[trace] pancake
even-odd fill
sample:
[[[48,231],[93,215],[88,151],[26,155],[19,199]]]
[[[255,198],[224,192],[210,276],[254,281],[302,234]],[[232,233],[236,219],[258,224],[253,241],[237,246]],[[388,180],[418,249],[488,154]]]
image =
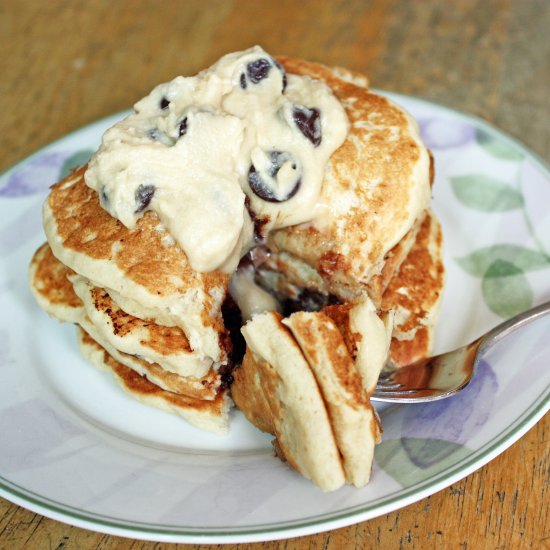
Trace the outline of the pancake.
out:
[[[95,327],[102,339],[118,350],[125,353],[139,356],[151,363],[156,363],[165,370],[184,376],[202,377],[206,375],[212,366],[212,361],[201,357],[190,349],[188,340],[182,330],[177,327],[167,327],[156,324],[152,319],[142,319],[128,314],[120,308],[105,290],[91,285],[87,279],[74,274],[70,279],[76,293],[84,305],[88,317]]]
[[[150,363],[136,356],[121,352],[104,340],[94,324],[90,321],[82,302],[76,294],[69,280],[75,274],[54,257],[48,245],[44,244],[38,249],[33,258],[30,269],[31,289],[41,307],[49,314],[62,322],[69,322],[79,324],[119,362],[132,369],[140,375],[145,375],[150,381],[164,390],[202,400],[216,400],[224,385],[222,376],[211,368],[204,377],[181,376],[165,370],[156,363]]]
[[[29,267],[29,278],[30,288],[38,304],[51,316],[61,322],[78,323],[82,313],[82,302],[74,292],[68,276],[75,273],[55,258],[48,243],[44,243],[34,254]]]
[[[132,115],[106,133],[100,149],[90,162],[53,187],[42,211],[48,245],[38,250],[31,264],[31,286],[40,306],[57,319],[78,324],[81,350],[95,365],[112,372],[125,391],[141,401],[175,413],[201,428],[221,432],[228,427],[229,384],[236,404],[256,427],[274,435],[275,454],[327,492],[348,483],[362,488],[369,480],[375,445],[380,441],[381,426],[369,400],[383,366],[398,367],[429,354],[444,281],[441,229],[429,207],[434,160],[421,141],[416,122],[401,108],[368,88],[367,78],[348,70],[282,57],[279,63],[258,47],[221,60],[222,77],[209,69],[190,80],[179,78],[160,86],[137,104]],[[215,140],[229,130],[233,140]],[[237,274],[229,273],[243,255]]]
[[[432,351],[436,325],[445,281],[445,274],[442,256],[442,236],[441,227],[436,217],[430,212],[423,223],[413,247],[402,264],[397,274],[390,282],[382,297],[381,307],[385,310],[394,310],[395,316],[390,350],[389,365],[396,367],[403,366],[429,356]]]
[[[310,367],[321,390],[327,409],[339,451],[341,455],[347,482],[358,487],[366,485],[370,477],[375,445],[380,442],[380,425],[375,412],[370,404],[368,395],[363,386],[362,378],[346,345],[344,338],[331,318],[321,312],[297,312],[282,322],[290,329]]]
[[[423,216],[430,199],[430,157],[419,136],[416,122],[402,109],[383,97],[337,76],[337,72],[321,65],[283,57],[282,62],[288,72],[305,75],[325,81],[344,106],[351,125],[349,133],[344,143],[330,158],[326,170],[318,207],[313,222],[289,227],[275,231],[268,236],[267,245],[274,252],[284,252],[310,265],[329,285],[337,296],[359,295],[371,278],[381,273],[386,256]]]
[[[432,351],[436,326],[445,280],[445,273],[442,258],[443,248],[441,227],[433,212],[428,209],[422,223],[407,234],[404,240],[409,240],[411,234],[415,237],[413,242],[400,242],[390,252],[381,274],[373,278],[362,295],[350,297],[341,304],[336,296],[329,292],[323,281],[318,285],[320,276],[304,262],[300,262],[299,269],[294,269],[297,264],[285,263],[284,254],[264,253],[256,277],[262,286],[273,291],[282,303],[287,303],[286,314],[301,309],[311,311],[322,310],[334,320],[344,332],[349,322],[349,310],[357,304],[369,299],[372,288],[377,287],[372,301],[377,310],[387,312],[394,317],[390,344],[382,331],[378,331],[378,336],[371,334],[368,341],[383,348],[388,343],[390,348],[388,365],[392,367],[403,366],[430,355]],[[367,369],[371,373],[368,384],[373,389],[377,378],[373,373],[377,370]],[[305,286],[290,283],[289,279],[300,283]],[[380,350],[383,357],[387,354]],[[408,253],[403,257],[404,249]]]
[[[84,357],[95,366],[103,370],[110,371],[123,390],[133,398],[142,403],[180,416],[190,424],[200,429],[219,434],[227,433],[228,427],[229,409],[231,405],[231,400],[226,393],[220,393],[214,401],[207,401],[194,399],[163,390],[131,369],[118,362],[112,357],[94,340],[83,329],[78,328],[78,336],[80,349]]]
[[[219,374],[211,370],[201,378],[189,376],[182,376],[165,370],[156,363],[150,363],[137,356],[122,352],[110,344],[107,340],[103,339],[96,327],[90,320],[82,307],[82,314],[77,323],[113,357],[116,361],[133,370],[138,374],[146,378],[160,388],[169,392],[204,400],[215,400],[222,387],[223,383]]]
[[[283,319],[279,313],[270,312],[254,316],[242,329],[247,345],[247,351],[241,366],[235,370],[232,394],[235,403],[250,421],[260,429],[276,435],[275,445],[278,456],[326,491],[337,489],[346,482],[362,488],[370,478],[375,445],[380,441],[381,430],[378,418],[369,401],[369,393],[364,384],[357,361],[364,361],[365,350],[358,353],[358,347],[366,335],[356,333],[349,314],[345,335],[332,318],[322,312],[297,312]],[[376,379],[385,358],[378,365],[370,364],[374,369]],[[370,305],[358,304],[357,308],[368,307]]]
[[[424,217],[417,221],[401,240],[386,255],[380,273],[375,275],[363,287],[353,287],[343,286],[329,278],[324,278],[309,264],[287,252],[278,252],[270,251],[264,255],[257,268],[256,279],[261,286],[275,294],[282,303],[289,299],[299,303],[304,301],[304,295],[308,301],[316,300],[318,305],[313,304],[307,309],[318,309],[333,302],[345,302],[352,301],[365,293],[380,308],[383,294],[389,282],[398,271],[402,263],[414,245]]]
[[[129,298],[146,309],[147,315],[138,315],[145,319],[157,310],[159,320],[168,319],[183,330],[193,351],[203,357],[218,362],[227,361],[230,346],[224,326],[221,311],[230,275],[218,272],[201,273],[192,270],[184,254],[161,225],[154,213],[148,212],[138,220],[135,230],[129,230],[100,206],[97,194],[85,184],[83,177],[87,167],[83,167],[53,186],[43,209],[44,225],[47,238],[54,254],[62,263],[89,280],[93,285]]]
[[[242,365],[234,371],[234,381],[232,387],[232,398],[250,421],[262,430],[276,435],[275,446],[278,455],[292,467],[327,492],[336,489],[345,483],[345,475],[341,463],[339,453],[323,398],[313,374],[299,347],[287,328],[281,324],[281,315],[273,312],[258,315],[242,329],[248,346]]]

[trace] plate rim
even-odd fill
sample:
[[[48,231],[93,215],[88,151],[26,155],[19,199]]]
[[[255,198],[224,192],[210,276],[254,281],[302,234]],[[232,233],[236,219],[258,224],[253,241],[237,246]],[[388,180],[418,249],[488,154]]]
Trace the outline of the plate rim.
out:
[[[515,420],[490,441],[452,466],[409,487],[397,490],[371,503],[357,504],[349,509],[314,516],[304,519],[258,525],[253,527],[222,528],[166,526],[112,518],[58,502],[19,486],[0,475],[0,496],[11,502],[55,520],[88,529],[114,535],[167,542],[206,543],[222,543],[255,542],[302,536],[347,526],[391,512],[418,501],[445,488],[479,469],[510,447],[540,420],[550,408],[550,387],[546,387]],[[541,156],[517,139],[482,118],[421,97],[373,88],[373,92],[381,94],[398,103],[411,101],[428,108],[434,108],[492,133],[521,151],[539,166],[550,182],[550,166]],[[52,141],[1,172],[0,178],[4,178],[11,172],[28,163],[38,156],[70,140],[83,132],[125,116],[131,111],[126,109],[86,124]]]
[[[547,413],[550,403],[550,387],[547,387],[532,403],[526,411],[504,430],[483,446],[460,461],[453,466],[410,487],[398,490],[388,496],[382,498],[382,502],[357,505],[350,510],[327,514],[327,519],[318,515],[306,520],[298,520],[262,525],[251,528],[193,528],[174,526],[161,527],[157,525],[127,520],[118,520],[53,501],[40,495],[34,496],[32,491],[20,488],[0,475],[0,495],[14,503],[56,520],[93,530],[98,526],[107,527],[100,532],[122,536],[136,536],[145,540],[158,540],[174,542],[185,542],[198,540],[211,543],[228,542],[255,542],[306,535],[342,527],[356,523],[348,519],[364,521],[401,508],[436,493],[481,468],[516,442]],[[13,492],[4,494],[10,485]],[[17,501],[9,499],[8,494],[16,497]],[[403,501],[402,505],[396,507],[393,505]],[[275,535],[268,539],[265,534]],[[47,515],[44,511],[53,512]],[[76,520],[69,523],[68,519]]]

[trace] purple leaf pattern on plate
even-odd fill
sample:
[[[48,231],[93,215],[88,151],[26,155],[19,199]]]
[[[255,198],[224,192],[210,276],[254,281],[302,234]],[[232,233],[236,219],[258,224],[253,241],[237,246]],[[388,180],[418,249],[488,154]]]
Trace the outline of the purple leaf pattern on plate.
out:
[[[43,153],[19,167],[9,176],[5,185],[0,188],[0,197],[7,198],[14,198],[23,197],[44,192],[53,184],[67,175],[71,170],[77,166],[85,163],[91,155],[91,151],[87,150],[80,151],[62,151]]]
[[[449,440],[461,444],[466,442],[483,426],[490,414],[498,387],[497,377],[488,362],[482,360],[479,365],[472,381],[463,391],[451,398],[415,406],[408,406],[404,418],[402,429],[402,436],[406,438],[424,438]]]
[[[485,423],[489,417],[498,387],[497,377],[487,361],[481,361],[478,367],[474,378],[468,387],[455,397],[421,405],[407,405],[403,421],[401,439],[382,441],[376,452],[377,464],[404,486],[408,486],[421,480],[426,479],[452,466],[470,453],[466,444]]]
[[[470,143],[474,143],[476,132],[474,127],[470,124],[458,121],[451,121],[440,118],[419,118],[418,121],[421,137],[428,148],[432,150],[456,148],[457,147],[462,147]]]

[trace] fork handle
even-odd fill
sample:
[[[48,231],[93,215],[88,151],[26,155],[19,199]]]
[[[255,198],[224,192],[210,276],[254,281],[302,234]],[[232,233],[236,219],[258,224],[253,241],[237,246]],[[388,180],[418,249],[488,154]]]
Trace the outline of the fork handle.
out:
[[[550,300],[537,306],[519,314],[503,322],[495,327],[482,337],[480,343],[477,354],[478,360],[492,346],[516,330],[550,313]]]

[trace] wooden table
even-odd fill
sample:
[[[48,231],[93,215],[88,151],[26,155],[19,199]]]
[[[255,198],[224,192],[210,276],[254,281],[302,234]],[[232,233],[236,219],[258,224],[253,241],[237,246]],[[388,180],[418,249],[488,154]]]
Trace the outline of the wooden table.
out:
[[[1,64],[0,171],[5,169],[51,141],[87,123],[126,108],[157,84],[180,74],[190,74],[210,64],[222,54],[258,43],[270,52],[288,54],[351,68],[368,74],[373,85],[388,90],[417,95],[482,117],[519,139],[546,159],[550,158],[549,113],[550,6],[546,0],[464,0],[459,2],[388,0],[327,2],[322,0],[264,2],[259,0],[119,1],[4,0],[0,2],[0,54]],[[264,544],[237,545],[241,548],[337,549],[346,548],[550,548],[548,505],[549,439],[550,422],[547,417],[493,462],[449,488],[408,507],[361,524],[318,535]],[[0,548],[130,549],[173,548],[177,545],[142,542],[104,535],[53,521],[0,499]]]

